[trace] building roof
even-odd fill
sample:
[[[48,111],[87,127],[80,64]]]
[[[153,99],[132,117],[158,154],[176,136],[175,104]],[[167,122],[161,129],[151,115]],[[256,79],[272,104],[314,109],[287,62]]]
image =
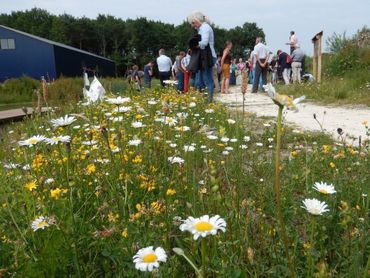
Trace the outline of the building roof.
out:
[[[104,59],[109,61],[114,62],[113,60],[94,54],[90,52],[86,51],[73,47],[60,43],[53,41],[40,37],[24,32],[18,30],[2,25],[0,25],[0,27],[4,28],[4,29],[12,31],[23,35],[40,41],[57,46],[68,49],[78,52],[88,55],[98,57],[96,58]]]

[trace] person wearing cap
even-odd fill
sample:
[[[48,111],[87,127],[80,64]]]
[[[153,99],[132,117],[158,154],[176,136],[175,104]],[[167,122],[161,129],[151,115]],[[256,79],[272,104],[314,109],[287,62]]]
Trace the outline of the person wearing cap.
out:
[[[291,65],[292,69],[292,75],[293,83],[296,83],[298,80],[298,83],[301,83],[301,75],[302,65],[302,61],[304,57],[304,53],[303,52],[300,48],[299,44],[296,44],[294,48],[294,50],[291,55],[292,63]]]

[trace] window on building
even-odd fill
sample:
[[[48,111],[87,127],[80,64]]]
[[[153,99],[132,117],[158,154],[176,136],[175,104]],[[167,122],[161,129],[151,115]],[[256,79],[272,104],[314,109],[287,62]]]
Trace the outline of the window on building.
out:
[[[2,50],[9,49],[15,49],[15,40],[13,39],[0,39],[0,47]]]

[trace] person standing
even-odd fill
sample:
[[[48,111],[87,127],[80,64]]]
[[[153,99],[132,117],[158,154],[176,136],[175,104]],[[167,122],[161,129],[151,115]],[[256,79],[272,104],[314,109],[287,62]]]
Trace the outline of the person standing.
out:
[[[262,38],[257,36],[256,40],[256,44],[253,51],[254,51],[254,55],[256,56],[256,67],[253,84],[252,93],[257,93],[259,79],[262,74],[263,83],[266,84],[267,72],[267,66],[269,55],[269,53],[267,48],[262,42]]]
[[[236,85],[236,74],[237,68],[236,63],[236,59],[232,59],[230,67],[230,72],[231,70],[230,77],[230,85]]]
[[[134,82],[135,86],[137,91],[140,91],[141,89],[141,81],[139,73],[139,67],[136,65],[135,64],[132,68],[131,81]]]
[[[289,38],[289,42],[287,43],[286,44],[290,46],[290,53],[291,55],[293,51],[294,51],[296,43],[297,45],[298,43],[298,39],[294,31],[291,31],[290,34]]]
[[[231,41],[227,41],[225,45],[225,50],[224,48],[223,54],[221,60],[222,77],[221,86],[221,93],[229,93],[230,72],[231,58],[230,53],[233,45]]]
[[[151,88],[151,81],[153,74],[153,64],[154,64],[151,60],[149,63],[144,66],[144,79],[145,85],[147,88]]]
[[[187,67],[189,64],[191,56],[190,57],[191,51],[191,49],[189,49],[186,55],[181,61],[181,67],[184,73],[184,92],[186,93],[188,92],[189,82],[191,76],[191,72],[187,69]]]
[[[284,81],[286,85],[289,85],[290,81],[291,67],[290,59],[291,59],[289,55],[281,50],[278,50],[277,54],[278,56],[278,63],[280,67]]]
[[[159,56],[157,59],[157,63],[159,74],[159,75],[160,82],[163,88],[165,85],[163,81],[165,80],[169,80],[171,75],[172,62],[170,58],[169,57],[165,55],[165,51],[164,49],[160,49],[159,52]]]
[[[295,49],[291,55],[292,63],[291,65],[292,69],[292,75],[293,83],[297,82],[298,80],[298,83],[301,83],[301,78],[302,62],[304,55],[303,51],[300,48],[299,44],[295,44]]]
[[[177,82],[178,82],[177,87],[178,92],[183,92],[184,90],[184,71],[181,65],[181,62],[184,57],[185,57],[185,53],[184,51],[180,51],[175,60],[174,69]]]
[[[238,85],[242,85],[242,77],[245,70],[246,72],[246,62],[245,64],[242,58],[239,58],[239,63],[237,65],[237,77],[236,84]]]
[[[214,65],[217,58],[216,53],[214,47],[214,33],[212,28],[209,24],[209,19],[202,13],[197,11],[191,13],[187,18],[192,27],[198,30],[198,34],[201,36],[201,40],[199,42],[199,47],[201,51],[201,59],[200,72],[206,85],[208,92],[209,101],[212,102],[213,100],[214,87],[213,83],[212,70]]]

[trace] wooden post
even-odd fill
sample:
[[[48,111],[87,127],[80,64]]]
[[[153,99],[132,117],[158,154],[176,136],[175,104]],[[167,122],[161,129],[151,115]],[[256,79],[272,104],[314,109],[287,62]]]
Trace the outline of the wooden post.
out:
[[[316,42],[314,42],[314,46],[313,59],[313,75],[315,79],[316,81],[317,79],[317,62],[316,58],[317,52]]]
[[[320,83],[321,81],[321,68],[322,54],[321,50],[322,46],[322,36],[323,35],[319,36],[318,43],[318,67],[317,82]]]
[[[314,44],[313,63],[313,75],[316,81],[319,83],[321,82],[321,74],[322,48],[322,41],[323,31],[322,31],[318,33],[312,38],[312,43]]]

